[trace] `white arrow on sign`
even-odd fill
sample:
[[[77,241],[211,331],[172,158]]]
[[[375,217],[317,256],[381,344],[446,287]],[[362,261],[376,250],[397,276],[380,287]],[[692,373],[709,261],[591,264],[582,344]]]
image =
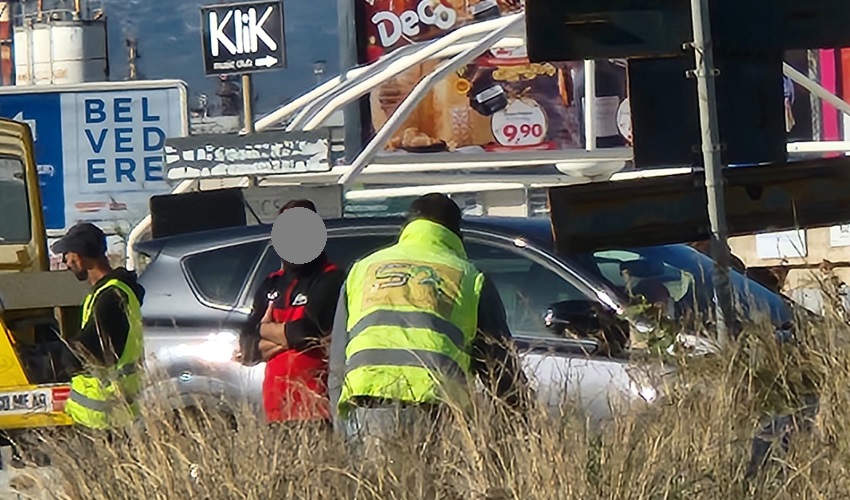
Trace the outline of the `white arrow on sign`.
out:
[[[27,119],[24,117],[24,113],[25,112],[21,111],[13,117],[13,120],[27,124],[30,128],[33,136],[33,141],[37,141],[36,120],[34,119]]]
[[[266,57],[256,59],[254,62],[256,67],[271,67],[278,62],[278,59],[270,55],[264,56]]]

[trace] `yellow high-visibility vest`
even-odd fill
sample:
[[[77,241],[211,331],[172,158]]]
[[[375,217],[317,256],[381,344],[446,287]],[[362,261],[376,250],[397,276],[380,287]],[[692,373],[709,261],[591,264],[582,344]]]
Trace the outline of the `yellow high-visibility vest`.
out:
[[[426,220],[416,220],[406,225],[396,245],[370,255],[353,266],[346,281],[348,315],[345,372],[339,405],[340,415],[348,414],[351,398],[363,396],[415,403],[454,402],[465,406],[469,400],[470,353],[478,322],[478,307],[484,277],[467,258],[461,239],[443,226]]]
[[[117,279],[111,279],[85,297],[82,309],[82,329],[94,319],[93,314],[95,300],[99,294],[111,287],[117,287],[127,298],[125,309],[129,326],[128,337],[124,348],[115,366],[97,374],[88,372],[74,376],[71,381],[71,393],[64,410],[77,424],[96,429],[105,429],[129,422],[138,415],[138,403],[134,400],[141,388],[141,367],[144,355],[141,304],[131,287]]]

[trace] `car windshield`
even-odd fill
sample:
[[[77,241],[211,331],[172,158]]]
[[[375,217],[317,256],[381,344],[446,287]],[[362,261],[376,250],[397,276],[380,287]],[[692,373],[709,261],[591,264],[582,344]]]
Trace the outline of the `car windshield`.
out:
[[[623,296],[637,300],[641,297],[648,302],[660,305],[672,318],[679,318],[690,312],[706,317],[711,314],[713,301],[712,273],[715,265],[709,257],[685,245],[667,245],[632,249],[610,249],[571,257],[577,265],[599,278]],[[730,270],[730,279],[739,316],[752,321],[769,319],[775,324],[781,324],[791,320],[791,311],[780,296],[734,270]]]
[[[0,158],[0,213],[4,214],[0,219],[0,243],[27,243],[30,238],[30,214],[27,199],[26,185],[24,181],[24,167],[20,160],[9,158]]]

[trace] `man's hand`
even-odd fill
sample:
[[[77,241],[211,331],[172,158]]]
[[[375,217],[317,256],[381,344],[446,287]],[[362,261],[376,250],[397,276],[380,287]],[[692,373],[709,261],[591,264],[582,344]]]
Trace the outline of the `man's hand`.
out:
[[[268,361],[275,356],[285,350],[284,346],[282,346],[274,342],[262,338],[259,342],[259,347],[261,355],[264,361]]]
[[[273,310],[274,306],[272,301],[269,301],[268,304],[267,308],[261,320],[261,323],[269,323],[274,322],[273,315]]]
[[[285,323],[261,323],[259,332],[261,338],[279,345],[288,349],[288,345],[285,332]]]
[[[270,300],[266,311],[259,325],[259,331],[261,338],[281,346],[285,349],[288,348],[285,332],[285,324],[275,322],[273,316],[273,304]]]

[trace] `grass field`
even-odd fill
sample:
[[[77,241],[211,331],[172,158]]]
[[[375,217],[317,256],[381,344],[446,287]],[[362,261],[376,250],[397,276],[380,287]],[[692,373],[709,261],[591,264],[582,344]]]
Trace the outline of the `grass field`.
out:
[[[88,499],[265,499],[270,498],[363,499],[711,499],[850,499],[850,390],[850,353],[846,348],[850,333],[839,321],[806,324],[797,334],[797,344],[778,345],[771,333],[753,329],[718,355],[701,359],[678,359],[679,369],[663,400],[644,413],[619,415],[601,429],[589,426],[578,409],[566,403],[560,416],[554,420],[541,409],[532,409],[526,423],[483,404],[469,420],[444,426],[432,445],[424,449],[417,440],[398,440],[359,459],[348,455],[341,441],[331,436],[269,429],[253,415],[239,415],[240,429],[231,432],[224,421],[206,417],[175,421],[149,409],[140,431],[125,440],[111,442],[78,434],[47,437],[46,447],[55,467],[64,473],[63,498]],[[769,462],[752,478],[746,479],[753,435],[767,416],[799,408],[806,396],[818,395],[821,407],[812,427],[796,433],[788,451],[773,453]]]

